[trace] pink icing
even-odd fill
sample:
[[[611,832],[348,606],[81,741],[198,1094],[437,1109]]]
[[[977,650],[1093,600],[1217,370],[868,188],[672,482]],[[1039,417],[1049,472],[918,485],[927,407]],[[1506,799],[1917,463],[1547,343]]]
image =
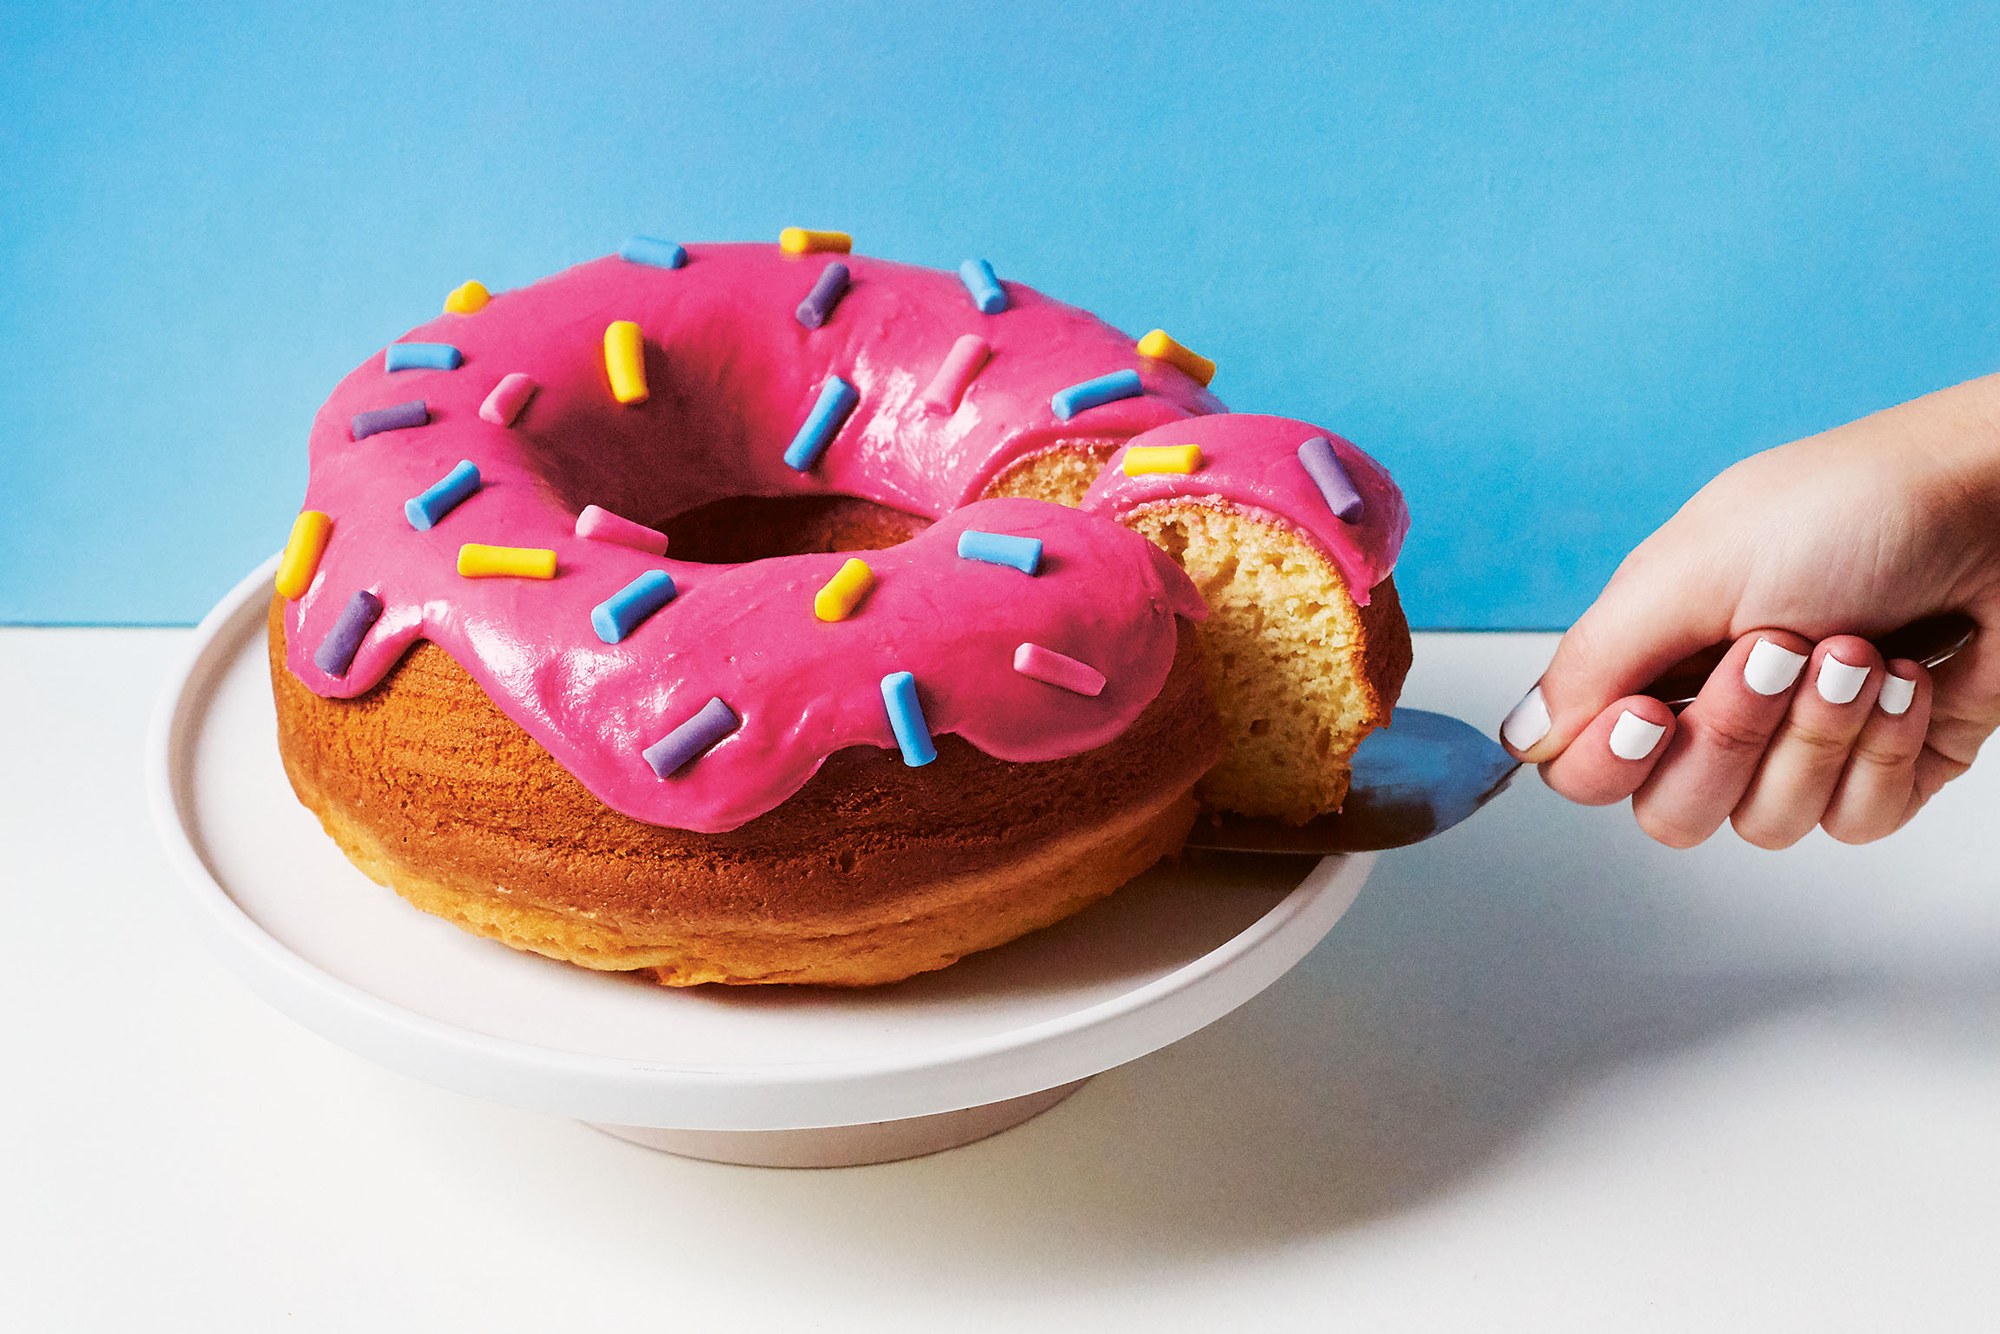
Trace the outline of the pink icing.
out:
[[[442,646],[509,715],[608,806],[641,821],[705,832],[729,830],[782,803],[843,746],[895,747],[878,684],[889,671],[912,671],[929,725],[1009,762],[1062,758],[1112,741],[1155,699],[1173,660],[1176,616],[1201,617],[1200,597],[1171,561],[1135,533],[1091,515],[1027,500],[970,501],[1009,463],[1065,440],[1114,443],[1159,426],[1177,443],[1222,405],[1178,369],[1138,355],[1131,340],[1093,317],[1011,283],[1007,312],[981,316],[954,275],[851,256],[851,288],[822,329],[806,330],[793,314],[823,266],[764,245],[696,245],[680,270],[599,259],[408,334],[461,349],[459,370],[385,372],[378,354],[342,381],[314,421],[306,506],[334,516],[334,537],[307,592],[285,609],[289,668],[316,694],[352,698],[375,686],[418,638]],[[939,520],[905,545],[867,555],[877,584],[853,617],[830,624],[814,618],[812,597],[848,557],[806,554],[736,566],[692,563],[577,535],[576,516],[590,504],[642,526],[727,496],[854,495]],[[669,779],[657,778],[641,753],[715,696],[741,716],[741,727]],[[781,458],[829,373],[852,381],[861,401],[812,470],[795,473]],[[591,630],[590,610],[649,568],[668,571],[679,595],[614,646]],[[555,549],[559,571],[552,581],[459,578],[453,560],[464,542]],[[319,671],[311,654],[359,588],[379,596],[385,609],[343,677]],[[612,397],[602,355],[604,327],[623,318],[642,327],[649,400],[627,407]],[[482,487],[428,532],[411,529],[402,506],[462,457],[479,465]],[[1042,538],[1046,553],[1038,576],[955,556],[956,535],[965,527]],[[1146,393],[1055,422],[1049,396],[1067,385],[1127,367],[1139,371]],[[1104,672],[1104,691],[1088,698],[1015,671],[1012,657],[1028,641]],[[919,395],[969,331],[992,349],[949,414],[927,406]],[[1314,511],[1280,480],[1252,486],[1248,462],[1218,442],[1219,489],[1283,513]],[[1370,501],[1373,530],[1402,537],[1401,501],[1374,467],[1343,441],[1337,444]],[[353,415],[420,394],[428,424],[352,440]],[[1394,552],[1366,554],[1359,535],[1314,535],[1346,568],[1386,570]],[[510,413],[481,413],[493,389],[514,374],[539,387]],[[1128,501],[1094,493],[1093,508],[1116,514]]]
[[[1400,491],[1382,467],[1352,443],[1311,423],[1275,416],[1218,413],[1161,426],[1132,438],[1127,447],[1200,445],[1203,464],[1192,473],[1146,473],[1128,478],[1122,471],[1123,450],[1106,466],[1082,503],[1085,511],[1117,515],[1169,500],[1191,500],[1261,511],[1302,533],[1338,568],[1357,604],[1368,605],[1370,591],[1391,572],[1409,527],[1408,511]],[[1297,455],[1298,445],[1315,436],[1327,436],[1365,505],[1359,522],[1349,525],[1336,518]]]

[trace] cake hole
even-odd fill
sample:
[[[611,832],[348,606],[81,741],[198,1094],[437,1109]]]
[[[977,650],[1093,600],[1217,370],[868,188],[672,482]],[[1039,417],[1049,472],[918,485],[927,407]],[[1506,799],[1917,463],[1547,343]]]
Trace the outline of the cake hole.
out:
[[[877,550],[903,543],[930,526],[930,519],[864,500],[844,496],[740,497],[720,499],[680,514],[658,525],[669,537],[668,553],[673,559],[701,563],[737,563],[814,552]]]

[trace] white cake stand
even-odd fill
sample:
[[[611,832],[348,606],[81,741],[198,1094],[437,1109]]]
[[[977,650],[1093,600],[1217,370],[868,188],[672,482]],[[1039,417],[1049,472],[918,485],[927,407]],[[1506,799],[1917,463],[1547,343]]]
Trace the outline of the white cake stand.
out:
[[[1370,854],[1321,861],[1191,858],[1152,871],[1100,904],[1046,931],[901,984],[859,991],[790,987],[665,989],[521,954],[416,911],[354,870],[292,795],[278,756],[263,634],[274,560],[249,576],[203,620],[184,666],[170,679],[154,718],[146,763],[155,821],[211,946],[255,992],[310,1029],[389,1068],[471,1095],[577,1118],[653,1148],[721,1161],[780,1166],[836,1166],[916,1156],[991,1135],[1052,1106],[1087,1078],[1176,1041],[1236,1008],[1276,980],[1329,931],[1367,878]]]

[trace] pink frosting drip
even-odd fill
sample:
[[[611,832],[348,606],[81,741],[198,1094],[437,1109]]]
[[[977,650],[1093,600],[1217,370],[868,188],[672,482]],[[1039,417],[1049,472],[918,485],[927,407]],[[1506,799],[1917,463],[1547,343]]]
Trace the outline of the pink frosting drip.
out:
[[[1117,515],[1174,499],[1260,511],[1303,533],[1339,570],[1357,604],[1368,605],[1371,590],[1392,571],[1410,523],[1402,494],[1382,467],[1352,443],[1306,421],[1264,415],[1222,414],[1194,418],[1155,428],[1132,439],[1129,447],[1198,444],[1203,464],[1191,474],[1149,473],[1130,478],[1122,473],[1123,451],[1103,471],[1083,502],[1085,511]],[[1364,503],[1360,521],[1346,524],[1335,516],[1297,456],[1298,445],[1315,436],[1327,437]]]
[[[1090,507],[1110,514],[1158,496],[1208,490],[1298,519],[1363,592],[1390,563],[1406,522],[1392,486],[1358,450],[1336,441],[1371,507],[1360,532],[1320,531],[1318,494],[1283,475],[1298,439],[1254,469],[1259,446],[1216,414],[1222,405],[1181,371],[1138,355],[1131,339],[1085,313],[1008,282],[1009,310],[981,316],[954,275],[848,255],[852,284],[824,328],[806,330],[793,314],[829,257],[787,257],[770,245],[699,245],[676,271],[606,257],[494,299],[480,312],[438,317],[407,336],[460,348],[458,370],[386,372],[379,353],[343,380],[314,421],[306,505],[333,517],[333,535],[309,589],[285,609],[289,669],[318,695],[353,698],[378,684],[417,639],[438,643],[511,718],[612,809],[648,823],[706,832],[728,831],[782,803],[843,746],[895,747],[878,683],[889,671],[912,671],[929,725],[1009,762],[1060,759],[1112,741],[1157,697],[1175,654],[1175,618],[1204,615],[1198,594],[1171,561],[1135,533],[1091,515],[1027,500],[970,501],[1009,463],[1064,440],[1120,441],[1158,426],[1161,441],[1214,440],[1215,463],[1191,479],[1105,479]],[[865,554],[877,583],[849,620],[818,622],[812,597],[847,557],[838,554],[790,556],[736,566],[689,563],[575,535],[575,517],[589,503],[647,525],[727,496],[848,494],[939,519],[901,547]],[[669,779],[657,778],[641,752],[718,695],[742,718],[740,728]],[[793,472],[780,457],[832,373],[855,385],[860,403],[809,473]],[[641,573],[670,573],[680,593],[616,646],[598,640],[589,613]],[[463,542],[554,549],[554,580],[458,577],[455,556]],[[328,676],[311,657],[355,590],[366,588],[385,605],[345,676]],[[602,352],[610,321],[634,320],[644,332],[648,401],[626,407],[612,398]],[[1043,539],[1046,553],[1038,576],[957,557],[956,534],[968,527]],[[950,414],[924,405],[920,396],[958,337],[980,335],[993,351]],[[402,507],[463,459],[478,465],[483,486],[427,532],[411,528]],[[1048,399],[1062,387],[1127,367],[1138,370],[1146,393],[1056,422]],[[1081,696],[1014,671],[1014,652],[1029,641],[1103,671],[1103,693]],[[428,424],[352,440],[354,414],[421,397]],[[540,386],[508,427],[479,415],[488,394],[515,372]]]

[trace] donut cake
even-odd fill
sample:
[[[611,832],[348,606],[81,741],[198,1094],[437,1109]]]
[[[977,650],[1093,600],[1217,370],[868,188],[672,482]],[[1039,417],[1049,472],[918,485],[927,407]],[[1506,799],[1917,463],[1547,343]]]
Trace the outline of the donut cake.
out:
[[[788,229],[778,244],[671,244],[646,238],[519,290],[455,289],[443,312],[345,377],[313,422],[306,500],[279,565],[268,627],[280,749],[293,789],[355,866],[423,909],[522,950],[664,982],[877,984],[936,968],[1063,918],[1179,848],[1202,807],[1301,821],[1340,805],[1354,746],[1387,718],[1410,658],[1390,572],[1408,525],[1404,503],[1383,469],[1350,443],[1304,421],[1226,413],[1207,388],[1214,366],[1157,330],[1139,341],[969,260],[954,274],[850,255],[845,235]]]

